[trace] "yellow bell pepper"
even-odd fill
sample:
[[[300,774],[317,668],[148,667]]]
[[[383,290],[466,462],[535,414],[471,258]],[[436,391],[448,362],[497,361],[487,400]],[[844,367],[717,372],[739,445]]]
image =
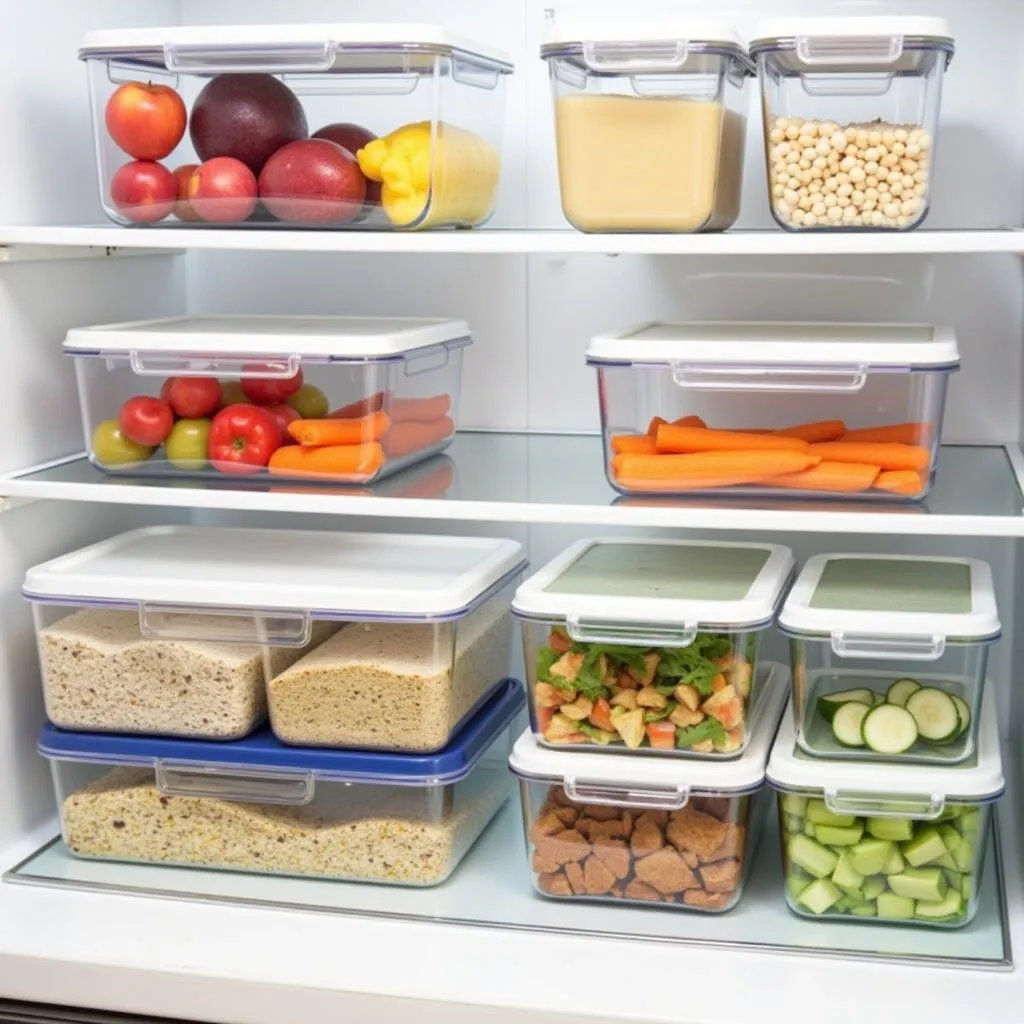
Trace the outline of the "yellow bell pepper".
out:
[[[493,205],[499,178],[500,156],[491,145],[475,133],[444,122],[436,124],[436,136],[432,136],[432,124],[428,121],[405,125],[386,136],[372,141],[358,151],[357,160],[364,175],[374,181],[382,182],[381,201],[385,213],[394,225],[419,228],[452,225],[476,225],[487,217]]]

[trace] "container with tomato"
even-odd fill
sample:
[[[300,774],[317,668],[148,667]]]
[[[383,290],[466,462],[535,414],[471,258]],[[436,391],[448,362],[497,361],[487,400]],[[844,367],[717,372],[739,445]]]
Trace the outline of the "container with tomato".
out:
[[[65,340],[65,352],[75,359],[87,447],[91,461],[104,471],[147,476],[253,477],[348,484],[373,482],[445,449],[454,437],[463,348],[470,343],[469,327],[462,321],[406,318],[211,316],[176,318],[72,329]]]

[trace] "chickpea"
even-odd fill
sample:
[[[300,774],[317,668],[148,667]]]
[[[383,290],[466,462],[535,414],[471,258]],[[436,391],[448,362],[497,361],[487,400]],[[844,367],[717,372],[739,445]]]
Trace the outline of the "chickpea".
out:
[[[805,214],[803,223],[805,227],[811,227],[816,225],[817,221],[816,216],[812,213]]]

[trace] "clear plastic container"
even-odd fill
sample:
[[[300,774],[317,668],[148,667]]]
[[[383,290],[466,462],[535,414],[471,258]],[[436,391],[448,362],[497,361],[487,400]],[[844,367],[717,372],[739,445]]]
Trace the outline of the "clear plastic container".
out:
[[[554,99],[558,164],[563,212],[573,226],[584,232],[694,232],[729,228],[738,217],[743,169],[747,99],[744,87],[754,67],[732,25],[716,20],[646,23],[629,20],[575,21],[554,19],[540,54],[548,63]]]
[[[735,759],[742,755],[758,728],[761,674],[756,660],[760,636],[771,624],[794,568],[791,550],[776,545],[649,540],[589,539],[576,543],[524,582],[516,592],[511,610],[522,621],[532,729],[541,745],[580,751],[625,752],[669,758]]]
[[[32,568],[27,572],[23,591],[34,606],[47,717],[60,729],[228,740],[246,736],[263,723],[268,712],[283,743],[427,753],[440,750],[508,674],[512,631],[508,602],[525,565],[519,544],[511,541],[470,538],[197,527],[159,527],[130,532]]]
[[[419,756],[298,749],[283,746],[267,730],[227,746],[195,740],[176,740],[63,732],[47,724],[39,740],[39,752],[51,762],[64,840],[69,851],[79,857],[416,886],[436,886],[449,877],[510,794],[506,766],[511,726],[522,707],[522,688],[518,680],[507,680],[441,753]]]
[[[714,495],[753,497],[841,496],[844,500],[913,501],[925,497],[932,484],[939,447],[948,381],[961,362],[955,336],[950,328],[911,324],[669,322],[650,323],[592,338],[587,363],[597,369],[606,471],[612,487],[626,495]]]
[[[805,564],[779,615],[779,628],[790,640],[798,745],[810,755],[838,759],[957,764],[975,755],[989,647],[999,639],[1000,627],[990,566],[974,559],[863,554],[815,555]]]
[[[955,49],[947,22],[941,18],[911,16],[779,17],[760,24],[750,48],[761,84],[769,197],[774,219],[786,230],[908,230],[920,225],[929,211],[944,74]]]
[[[383,229],[475,226],[488,220],[495,202],[500,175],[505,78],[513,69],[505,54],[435,25],[351,23],[328,25],[203,26],[90,31],[78,53],[88,66],[102,205],[108,216],[121,225],[297,227]]]
[[[692,762],[682,767],[676,762],[629,756],[608,759],[596,754],[546,750],[528,730],[516,741],[509,764],[519,778],[527,851],[534,887],[547,897],[663,906],[711,913],[729,910],[740,900],[749,865],[755,855],[770,802],[763,786],[767,757],[784,703],[787,680],[782,666],[773,665],[765,682],[765,724],[740,758],[726,765]]]
[[[89,460],[105,472],[146,476],[358,484],[382,479],[448,448],[456,431],[463,350],[471,341],[466,322],[415,318],[256,316],[206,316],[173,318],[71,329],[63,349],[75,362]]]
[[[985,695],[976,757],[958,766],[928,766],[909,764],[872,765],[810,758],[799,749],[793,715],[785,714],[767,768],[767,780],[778,792],[786,903],[796,914],[811,918],[950,928],[966,926],[976,915],[994,802],[1001,796],[1005,787],[993,696]]]

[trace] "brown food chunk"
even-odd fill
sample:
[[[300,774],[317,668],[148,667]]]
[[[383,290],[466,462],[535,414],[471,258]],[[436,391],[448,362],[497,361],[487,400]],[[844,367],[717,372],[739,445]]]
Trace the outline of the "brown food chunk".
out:
[[[553,786],[549,792],[549,800],[555,804],[561,806],[574,808],[577,806],[565,793],[561,786]]]
[[[630,836],[633,830],[634,824],[634,816],[632,812],[628,810],[624,810],[621,817],[623,835],[626,837]]]
[[[583,812],[584,814],[600,822],[609,822],[620,818],[621,814],[621,810],[616,807],[604,805],[583,805]]]
[[[592,829],[596,826],[602,824],[589,817],[585,817],[581,815],[577,820],[574,826],[576,830],[586,837],[589,841]]]
[[[536,845],[537,852],[542,856],[556,861],[561,865],[571,862],[582,860],[589,852],[589,845],[585,837],[578,830],[573,829],[564,831],[555,836],[542,838]]]
[[[665,844],[664,838],[660,828],[650,821],[637,823],[633,830],[630,841],[633,854],[639,858],[653,853],[661,849]]]
[[[587,894],[592,895],[603,895],[608,893],[618,880],[609,867],[602,862],[597,856],[590,856],[584,864],[584,875]]]
[[[568,827],[553,810],[544,810],[536,819],[530,829],[529,838],[535,844],[546,837],[555,835],[564,830]]]
[[[728,908],[735,900],[734,893],[718,892],[706,892],[700,889],[686,891],[683,896],[683,901],[685,905],[711,910],[718,910]]]
[[[531,859],[531,866],[534,872],[541,874],[552,874],[557,872],[561,867],[561,861],[557,858],[534,850]]]
[[[649,810],[642,813],[636,820],[636,826],[649,822],[654,824],[660,828],[664,828],[668,824],[669,818],[669,812],[661,810]]]
[[[612,887],[610,891],[610,895],[617,898],[623,898],[624,892],[622,885],[617,885]]]
[[[670,848],[665,848],[637,862],[636,867],[637,878],[647,883],[663,894],[671,894],[694,888],[700,888],[700,883],[694,873],[685,863],[676,851]]]
[[[586,886],[583,869],[577,861],[566,865],[565,872],[573,893],[577,895],[582,895],[586,893]]]
[[[733,857],[743,858],[746,835],[745,825],[740,824],[732,824],[727,826],[726,835],[717,853],[717,859],[722,859]]]
[[[565,896],[571,895],[572,891],[568,881],[562,873],[542,873],[537,876],[538,885],[542,892],[552,895]]]
[[[700,863],[698,856],[690,851],[681,849],[680,854],[687,866],[693,869],[697,868]]]
[[[662,897],[658,891],[645,882],[635,878],[625,887],[625,898],[630,899],[653,901],[660,901]]]
[[[595,823],[590,829],[589,837],[592,842],[596,842],[600,839],[615,839],[622,838],[623,834],[622,823],[620,819],[612,821]]]
[[[666,833],[669,842],[679,850],[685,850],[695,854],[704,863],[718,859],[717,852],[722,844],[730,827],[710,815],[688,806],[681,810],[673,812]]]
[[[571,828],[574,824],[578,816],[578,811],[573,808],[564,808],[558,807],[553,810],[554,815],[562,822],[565,828]]]
[[[729,859],[702,866],[699,871],[706,891],[713,893],[729,893],[735,890],[739,883],[742,866],[738,859]]]
[[[629,875],[632,862],[632,858],[625,842],[619,839],[605,839],[598,840],[594,848],[594,853],[612,872],[618,880],[623,880]]]
[[[728,821],[734,817],[734,808],[737,803],[736,798],[716,797],[692,797],[691,806],[695,809],[711,815],[722,821]]]

